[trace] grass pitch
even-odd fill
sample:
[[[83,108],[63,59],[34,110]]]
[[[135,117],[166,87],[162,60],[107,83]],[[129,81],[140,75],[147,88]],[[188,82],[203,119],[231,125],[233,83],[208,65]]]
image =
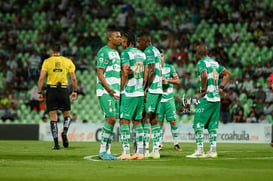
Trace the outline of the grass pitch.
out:
[[[183,152],[178,152],[173,149],[172,143],[164,143],[164,151],[161,151],[161,160],[101,161],[97,159],[99,144],[98,142],[71,142],[69,149],[51,150],[53,142],[33,141],[0,141],[0,181],[13,181],[17,180],[28,181],[48,181],[52,180],[69,181],[82,181],[99,180],[108,181],[117,180],[119,181],[126,180],[130,181],[135,180],[142,181],[147,180],[151,181],[156,180],[189,180],[193,181],[214,180],[220,181],[231,180],[249,181],[268,180],[273,180],[273,148],[266,144],[227,144],[219,143],[217,147],[218,151],[218,159],[208,159],[210,158],[201,159],[185,158],[186,154],[191,154],[195,148],[195,143],[184,143],[180,144],[183,149]],[[121,143],[114,142],[112,146],[112,153],[119,155],[121,152]],[[205,143],[205,148],[208,149],[209,145]]]

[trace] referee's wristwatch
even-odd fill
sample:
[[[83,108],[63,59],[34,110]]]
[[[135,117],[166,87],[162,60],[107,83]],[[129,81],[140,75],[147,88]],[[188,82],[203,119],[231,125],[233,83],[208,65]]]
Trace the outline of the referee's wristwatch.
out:
[[[42,94],[42,92],[38,92],[38,94]]]
[[[77,89],[75,92],[75,90],[72,92],[77,93],[78,93]]]

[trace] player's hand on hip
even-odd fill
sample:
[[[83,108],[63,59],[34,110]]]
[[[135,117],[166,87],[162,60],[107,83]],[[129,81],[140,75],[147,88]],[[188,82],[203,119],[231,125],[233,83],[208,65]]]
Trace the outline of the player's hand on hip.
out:
[[[72,92],[71,97],[71,99],[72,101],[76,99],[77,97],[77,92]]]
[[[42,94],[38,94],[38,101],[43,101],[43,95]]]
[[[222,95],[223,93],[223,89],[219,88],[219,94]]]
[[[203,92],[205,93],[200,93],[200,95],[198,99],[198,100],[204,97],[208,92]]]
[[[119,100],[120,98],[120,97],[116,95],[116,91],[110,89],[108,92],[108,93],[116,99]]]
[[[133,71],[130,67],[130,65],[127,69],[129,75],[132,74]]]
[[[165,77],[162,77],[162,84],[166,84],[168,81]]]

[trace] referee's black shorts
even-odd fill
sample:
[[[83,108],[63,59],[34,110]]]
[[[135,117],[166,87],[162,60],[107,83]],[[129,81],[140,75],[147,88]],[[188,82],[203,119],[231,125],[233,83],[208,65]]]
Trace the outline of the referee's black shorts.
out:
[[[71,108],[70,100],[69,96],[69,92],[68,88],[60,88],[47,86],[46,98],[46,102],[47,110],[50,111],[58,110],[65,111],[69,111]]]

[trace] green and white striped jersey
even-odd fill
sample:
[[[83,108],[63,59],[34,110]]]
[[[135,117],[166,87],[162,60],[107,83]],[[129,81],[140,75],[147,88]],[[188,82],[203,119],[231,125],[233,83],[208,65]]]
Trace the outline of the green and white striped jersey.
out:
[[[143,83],[144,71],[144,67],[146,59],[146,57],[144,53],[138,49],[136,48],[130,47],[122,52],[121,55],[121,66],[128,64],[132,70],[132,75],[131,73],[128,77],[128,80],[124,87],[122,91],[122,94],[124,94],[128,97],[135,97],[144,96]]]
[[[172,84],[168,82],[169,83],[163,84],[163,93],[162,97],[161,102],[166,102],[171,99],[173,99],[174,94],[173,89],[173,84]],[[167,79],[170,79],[178,76],[176,71],[174,67],[170,64],[164,63],[162,70],[162,76]]]
[[[218,62],[207,56],[202,59],[198,61],[197,66],[197,72],[200,79],[200,90],[201,88],[201,73],[203,70],[207,70],[208,79],[207,84],[207,90],[205,91],[209,92],[203,97],[205,98],[210,102],[218,102],[220,101],[219,88],[218,90],[219,82],[219,74],[225,69],[224,67],[219,65]]]
[[[121,72],[120,63],[120,57],[118,51],[115,50],[110,48],[107,44],[106,46],[102,47],[98,53],[97,56],[97,68],[101,68],[105,69],[104,75],[107,83],[112,90],[116,91],[116,95],[119,96],[120,94],[120,76]],[[108,94],[108,93],[99,80],[97,76],[97,83],[96,92],[97,96],[101,96],[104,94]]]
[[[153,63],[155,64],[155,76],[153,81],[150,86],[148,90],[150,93],[157,94],[163,94],[162,85],[162,73],[161,56],[159,51],[156,47],[152,46],[150,46],[146,48],[144,52],[146,56],[146,65]]]

